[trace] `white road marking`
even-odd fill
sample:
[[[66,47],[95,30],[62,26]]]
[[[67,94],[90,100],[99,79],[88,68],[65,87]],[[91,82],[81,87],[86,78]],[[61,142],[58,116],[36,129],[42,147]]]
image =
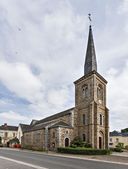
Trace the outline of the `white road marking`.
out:
[[[6,160],[20,164],[27,166],[32,167],[36,169],[49,169],[47,168],[46,168],[35,165],[28,163],[16,160],[9,158],[1,156],[0,157],[1,159]]]

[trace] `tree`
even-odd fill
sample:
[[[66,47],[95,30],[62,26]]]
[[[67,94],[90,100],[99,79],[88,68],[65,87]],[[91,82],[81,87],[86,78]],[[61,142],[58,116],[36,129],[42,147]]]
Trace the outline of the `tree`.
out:
[[[116,146],[118,148],[123,149],[124,147],[124,143],[119,142]]]
[[[2,144],[2,137],[0,137],[0,144]]]
[[[71,143],[71,147],[75,148],[78,147],[82,147],[91,148],[92,147],[91,144],[90,144],[86,142],[82,141],[82,139],[78,137],[75,137],[73,141]]]
[[[126,129],[122,129],[121,132],[122,133],[127,133],[128,132],[128,128],[124,128]]]
[[[9,144],[19,144],[19,139],[15,137],[16,138],[14,138],[10,140],[9,139]]]

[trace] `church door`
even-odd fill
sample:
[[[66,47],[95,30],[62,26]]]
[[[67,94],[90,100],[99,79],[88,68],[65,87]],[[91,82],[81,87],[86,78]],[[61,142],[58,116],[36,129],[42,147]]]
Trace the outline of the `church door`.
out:
[[[68,147],[69,145],[69,139],[67,137],[65,140],[65,147]]]
[[[99,149],[102,149],[102,137],[99,137]]]

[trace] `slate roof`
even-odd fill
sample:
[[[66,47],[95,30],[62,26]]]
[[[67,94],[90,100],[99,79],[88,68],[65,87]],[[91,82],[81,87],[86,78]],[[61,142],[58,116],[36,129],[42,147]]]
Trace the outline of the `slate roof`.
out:
[[[30,126],[30,128],[28,128],[23,132],[28,132],[38,130],[44,129],[45,127],[51,124],[51,121],[56,119],[60,117],[62,117],[69,114],[70,115],[72,110],[74,110],[74,108],[70,108],[70,109],[64,111],[53,115],[46,118],[40,120],[35,123],[35,124]],[[52,128],[52,126],[55,127],[61,126],[70,128],[72,127],[67,124],[63,122],[59,122],[57,123],[55,125],[55,123],[50,127],[48,128]]]
[[[86,55],[85,63],[84,68],[84,75],[86,75],[92,71],[95,71],[93,70],[97,71],[97,64],[95,50],[93,38],[92,29],[90,24],[89,28],[89,32],[88,41]]]
[[[35,125],[35,124],[38,120],[33,119],[30,124],[31,125]]]
[[[16,126],[11,126],[5,125],[1,125],[0,128],[0,130],[5,130],[14,131],[18,131],[18,127]]]
[[[26,124],[18,124],[20,125],[23,132],[24,132],[29,129],[31,128],[31,126]]]
[[[70,109],[64,111],[53,115],[46,118],[40,120],[35,123],[35,125],[46,122],[53,120],[66,115],[71,114],[71,111],[75,109],[74,108],[70,108]]]
[[[62,121],[61,121],[59,122],[58,122],[50,127],[51,128],[63,127],[64,128],[73,128],[73,127]]]
[[[110,136],[117,136],[128,137],[128,132],[124,133],[118,132],[110,132]]]
[[[27,132],[39,130],[43,129],[51,123],[52,122],[49,122],[45,123],[41,123],[36,125],[30,126],[31,127],[27,129],[23,132]]]

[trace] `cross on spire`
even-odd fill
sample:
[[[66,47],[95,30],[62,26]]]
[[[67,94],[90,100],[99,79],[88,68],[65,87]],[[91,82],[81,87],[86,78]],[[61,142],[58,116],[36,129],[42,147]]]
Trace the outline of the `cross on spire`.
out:
[[[91,26],[92,21],[91,14],[89,12],[88,17],[90,24]]]

